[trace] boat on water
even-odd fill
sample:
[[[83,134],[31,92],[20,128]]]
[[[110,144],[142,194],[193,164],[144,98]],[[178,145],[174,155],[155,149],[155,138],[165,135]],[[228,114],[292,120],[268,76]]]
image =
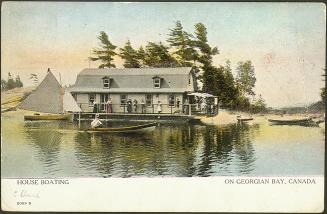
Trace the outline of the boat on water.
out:
[[[313,118],[279,118],[277,119],[269,119],[267,120],[273,124],[284,125],[308,125],[315,124],[315,122],[311,119]]]
[[[238,123],[239,122],[244,122],[251,121],[254,119],[251,117],[247,117],[237,116]]]
[[[48,114],[44,115],[37,114],[33,115],[24,115],[24,120],[34,121],[39,120],[68,120],[72,119],[72,114]]]
[[[128,132],[132,132],[147,131],[154,130],[157,125],[156,121],[155,123],[149,123],[140,125],[132,126],[119,127],[101,128],[92,128],[84,130],[82,131],[91,132],[106,132],[104,133],[110,132],[114,133],[121,132],[121,133]]]

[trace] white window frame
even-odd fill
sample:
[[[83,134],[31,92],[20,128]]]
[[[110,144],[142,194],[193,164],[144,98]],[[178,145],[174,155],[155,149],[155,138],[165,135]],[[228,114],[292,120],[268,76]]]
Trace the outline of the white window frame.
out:
[[[156,88],[161,88],[161,78],[157,77],[153,79],[153,87]]]
[[[176,106],[176,95],[174,94],[169,94],[168,97],[168,103],[169,107],[174,106],[172,107]],[[173,96],[173,104],[170,103],[170,97]]]
[[[103,81],[103,88],[105,89],[109,89],[110,87],[110,79],[108,78],[104,78]]]
[[[146,94],[145,97],[145,103],[147,107],[151,107],[153,103],[153,98],[152,94]],[[147,96],[150,96],[150,104],[148,104],[147,100],[148,102]]]
[[[88,94],[89,107],[92,107],[93,106],[93,102],[96,101],[96,94],[92,93],[93,94]],[[91,96],[94,96],[92,100],[91,97]]]
[[[128,97],[127,94],[120,94],[120,106],[123,106],[127,104]],[[122,96],[125,96],[125,99],[122,99]],[[125,100],[124,101],[124,102],[121,101]]]

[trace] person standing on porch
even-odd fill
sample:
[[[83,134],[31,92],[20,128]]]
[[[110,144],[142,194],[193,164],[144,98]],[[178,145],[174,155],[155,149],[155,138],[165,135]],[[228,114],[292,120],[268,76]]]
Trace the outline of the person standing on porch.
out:
[[[186,99],[184,105],[184,113],[187,114],[189,113],[189,104],[188,99]]]
[[[176,104],[178,111],[180,106],[180,101],[178,97],[176,103]]]
[[[136,114],[137,110],[137,100],[135,98],[133,102],[134,111]]]
[[[127,102],[127,112],[130,113],[132,112],[132,102],[130,98]]]
[[[160,101],[158,101],[157,112],[160,114],[162,111],[162,105]]]
[[[201,105],[201,110],[204,114],[206,112],[207,104],[206,106],[206,101],[207,100],[203,99]]]
[[[112,113],[113,112],[112,109],[112,101],[110,97],[106,103],[107,109],[107,113]]]
[[[93,106],[93,113],[97,113],[98,111],[98,105],[96,101],[94,99]]]
[[[143,99],[142,98],[141,103],[142,113],[145,113],[145,104]]]

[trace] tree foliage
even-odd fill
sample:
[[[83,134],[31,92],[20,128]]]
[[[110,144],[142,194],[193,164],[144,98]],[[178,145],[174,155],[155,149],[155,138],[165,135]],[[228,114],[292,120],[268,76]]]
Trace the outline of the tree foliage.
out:
[[[169,52],[169,47],[166,46],[160,42],[158,43],[150,42],[146,45],[144,61],[145,65],[151,67],[177,67],[178,63],[177,63],[176,59],[173,58]]]
[[[236,80],[239,85],[241,93],[244,95],[255,95],[255,94],[253,90],[255,85],[256,79],[254,70],[255,70],[250,60],[249,60],[245,62],[239,62],[238,64],[237,71],[237,75]]]
[[[120,48],[120,57],[124,60],[124,64],[123,64],[125,68],[140,68],[141,66],[140,62],[139,61],[139,57],[138,52],[134,49],[133,48],[131,44],[130,40],[128,40],[123,48]]]
[[[195,26],[195,38],[193,42],[193,47],[197,49],[199,51],[196,55],[196,61],[201,64],[200,68],[202,69],[202,75],[198,78],[202,81],[203,87],[203,91],[209,93],[211,90],[211,83],[213,76],[214,78],[214,73],[216,69],[212,64],[212,57],[217,54],[219,54],[219,51],[217,47],[211,47],[208,42],[207,35],[207,30],[204,24],[198,22]]]
[[[23,84],[21,80],[20,79],[19,75],[16,76],[15,81],[13,78],[10,72],[8,73],[8,77],[7,81],[3,79],[1,79],[1,89],[4,90],[8,90],[16,88],[23,87]]]
[[[217,66],[213,65],[213,57],[219,53],[218,47],[209,45],[208,38],[208,34],[206,26],[202,23],[196,23],[194,26],[194,34],[185,31],[181,22],[176,20],[174,28],[169,29],[168,37],[166,41],[169,45],[169,47],[161,42],[148,42],[145,46],[140,46],[137,50],[133,48],[129,40],[125,43],[124,47],[120,48],[119,56],[124,60],[123,66],[127,68],[154,67],[181,67],[191,66],[196,75],[195,83],[202,82],[202,92],[209,93],[218,96],[220,104],[223,108],[246,110],[261,111],[267,107],[261,95],[256,101],[251,104],[249,96],[255,96],[254,89],[256,80],[254,67],[251,61],[239,62],[236,71],[237,74],[235,78],[232,72],[231,63],[227,60],[225,66],[219,65]],[[109,67],[116,67],[113,63],[113,58],[116,54],[115,51],[116,47],[110,42],[106,33],[102,31],[98,37],[101,43],[99,49],[94,49],[92,53],[98,56],[90,59],[94,61],[99,60],[103,63],[99,66],[100,68]],[[321,95],[324,100],[325,93],[323,90]]]
[[[174,50],[173,54],[176,55],[176,58],[178,62],[179,66],[194,66],[194,63],[197,57],[197,52],[194,48],[194,41],[192,40],[193,36],[185,31],[184,32],[183,27],[180,21],[175,22],[175,28],[171,29],[170,30],[167,41]]]
[[[198,48],[199,49],[199,53],[197,57],[197,61],[201,63],[203,68],[204,69],[208,67],[212,66],[212,57],[215,55],[219,54],[219,51],[217,47],[212,47],[208,44],[207,35],[207,30],[204,24],[202,23],[197,23],[195,26],[195,36],[196,38],[193,43],[194,43],[194,47]]]
[[[116,67],[114,63],[113,62],[114,59],[112,58],[116,55],[115,48],[116,50],[116,46],[112,44],[109,40],[108,35],[103,31],[101,31],[99,36],[97,37],[100,41],[100,48],[91,50],[94,56],[95,54],[95,57],[90,57],[89,59],[93,61],[101,61],[101,63],[99,66],[99,68],[107,68]]]
[[[265,101],[262,97],[261,94],[260,94],[258,99],[255,100],[251,106],[251,111],[254,113],[262,112],[266,111],[266,105]]]

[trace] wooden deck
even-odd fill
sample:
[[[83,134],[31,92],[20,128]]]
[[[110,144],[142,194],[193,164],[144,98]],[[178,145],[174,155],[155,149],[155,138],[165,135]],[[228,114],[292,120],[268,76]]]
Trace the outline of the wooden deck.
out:
[[[94,119],[96,114],[99,114],[99,118],[104,121],[108,120],[108,121],[112,120],[119,121],[146,121],[167,122],[183,122],[181,123],[190,122],[195,122],[199,120],[198,118],[195,118],[195,115],[189,116],[191,115],[177,114],[168,114],[160,113],[162,114],[152,113],[143,114],[139,113],[94,113],[84,112],[79,113],[74,113],[74,115],[73,119],[76,121],[90,121]]]

